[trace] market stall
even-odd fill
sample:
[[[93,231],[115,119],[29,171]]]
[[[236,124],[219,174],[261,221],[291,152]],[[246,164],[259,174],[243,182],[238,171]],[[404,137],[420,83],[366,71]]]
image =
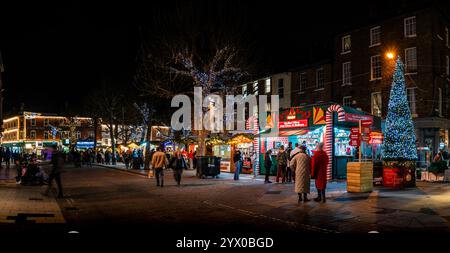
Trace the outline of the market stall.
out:
[[[324,104],[315,106],[295,107],[280,111],[278,126],[279,126],[279,132],[278,136],[270,136],[270,130],[260,134],[260,160],[263,161],[264,155],[268,149],[272,149],[273,158],[278,154],[278,148],[283,144],[286,148],[291,141],[294,147],[296,143],[307,147],[307,153],[313,157],[316,144],[323,141],[330,159],[328,175],[328,179],[341,179],[346,178],[347,173],[346,168],[347,163],[357,159],[358,143],[352,143],[351,138],[351,127],[358,127],[359,121],[364,120],[370,122],[370,128],[379,133],[381,129],[381,120],[373,116],[350,107],[345,107],[335,104]],[[372,143],[367,142],[363,148],[367,153],[364,157],[368,162],[380,157],[380,148],[379,135],[374,134]],[[271,175],[275,175],[277,166],[275,158],[270,172]],[[265,169],[261,161],[261,174],[265,174]]]

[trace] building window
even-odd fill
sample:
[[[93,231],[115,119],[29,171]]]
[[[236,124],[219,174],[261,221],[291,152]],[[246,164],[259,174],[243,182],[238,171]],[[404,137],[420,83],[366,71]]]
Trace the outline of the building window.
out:
[[[284,79],[280,78],[279,80],[278,78],[278,92],[279,98],[283,98],[284,96]]]
[[[417,70],[417,56],[416,47],[411,47],[413,48],[406,48],[405,51],[405,67],[406,73],[416,72]]]
[[[371,111],[372,115],[380,117],[382,116],[382,97],[381,92],[375,92],[371,94]]]
[[[242,94],[245,95],[247,94],[247,85],[246,84],[242,86]]]
[[[342,76],[343,81],[343,85],[351,85],[351,62],[346,62],[341,66],[343,66],[342,68],[343,78]]]
[[[76,132],[76,137],[77,139],[81,139],[81,132],[79,131]]]
[[[34,130],[30,131],[30,139],[36,139],[36,132],[37,131]]]
[[[259,94],[258,87],[258,83],[256,80],[253,84],[253,89],[254,95],[258,95]]]
[[[411,88],[407,88],[406,90],[407,92],[407,96],[410,110],[412,117],[417,117],[416,110],[416,100],[415,87]]]
[[[271,82],[270,78],[269,78],[265,80],[265,93],[267,94],[271,93]]]
[[[352,103],[352,97],[350,96],[347,96],[343,97],[343,106],[347,106],[350,107]]]
[[[44,131],[44,139],[48,140],[47,139],[49,138],[49,134],[48,131]]]
[[[349,35],[342,37],[342,53],[347,53],[351,51],[351,36]]]
[[[320,68],[316,70],[316,89],[323,89],[324,87],[324,72],[323,68]]]
[[[88,134],[89,138],[93,139],[95,136],[95,135],[94,131],[89,131]]]
[[[44,120],[44,126],[48,126],[49,124],[49,120],[50,119],[46,118]]]
[[[31,126],[36,126],[36,120],[37,119],[33,118],[31,120]]]
[[[442,114],[442,105],[443,101],[442,96],[442,89],[440,88],[438,88],[438,107],[439,117],[440,117],[444,116]]]
[[[370,46],[376,46],[381,44],[381,30],[380,26],[378,26],[371,29],[370,30]]]
[[[306,89],[307,85],[307,75],[305,71],[304,73],[300,73],[299,78],[300,80],[299,85],[299,89],[300,91],[304,91]]]
[[[405,37],[416,37],[416,18],[417,17],[413,16],[404,19],[404,33]]]
[[[371,80],[381,79],[381,59],[380,55],[376,55],[371,57]]]

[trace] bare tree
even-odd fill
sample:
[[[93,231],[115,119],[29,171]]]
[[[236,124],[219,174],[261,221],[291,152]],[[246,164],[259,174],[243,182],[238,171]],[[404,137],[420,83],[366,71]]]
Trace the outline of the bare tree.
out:
[[[218,21],[205,27],[201,15],[196,15],[194,6],[189,3],[174,9],[175,13],[167,14],[163,12],[155,13],[151,22],[154,26],[142,31],[142,44],[136,76],[136,82],[143,94],[152,97],[157,97],[171,98],[178,93],[193,94],[193,86],[202,86],[204,97],[214,93],[220,95],[231,94],[235,92],[237,85],[241,84],[248,75],[253,71],[254,64],[249,64],[253,59],[249,55],[251,44],[245,41],[246,35],[245,25],[239,23],[235,26],[226,24],[232,20]],[[208,131],[198,131],[199,151],[200,156],[205,154],[205,139]],[[232,9],[230,19],[236,18],[240,14],[236,9]],[[208,110],[203,107],[204,113]],[[219,11],[214,9],[211,13]]]

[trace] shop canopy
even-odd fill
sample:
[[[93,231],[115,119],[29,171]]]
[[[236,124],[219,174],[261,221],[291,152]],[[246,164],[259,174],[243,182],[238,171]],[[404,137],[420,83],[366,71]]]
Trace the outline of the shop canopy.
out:
[[[252,143],[254,138],[255,137],[251,134],[238,134],[234,136],[227,142],[230,144],[250,143]]]
[[[133,143],[132,143],[128,145],[128,148],[133,149],[139,148],[139,146],[137,144]]]

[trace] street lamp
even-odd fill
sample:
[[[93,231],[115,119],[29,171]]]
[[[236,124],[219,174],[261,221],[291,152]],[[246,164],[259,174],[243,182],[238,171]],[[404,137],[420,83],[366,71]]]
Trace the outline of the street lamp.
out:
[[[386,58],[391,60],[394,59],[395,55],[394,52],[390,51],[389,50],[386,54]]]

